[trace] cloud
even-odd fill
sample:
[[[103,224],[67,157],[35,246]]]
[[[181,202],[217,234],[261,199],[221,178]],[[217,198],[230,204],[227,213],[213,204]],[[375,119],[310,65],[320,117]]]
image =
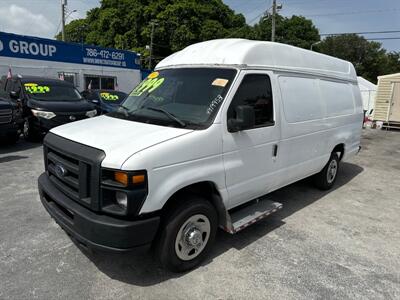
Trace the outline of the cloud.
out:
[[[1,22],[0,29],[2,31],[19,34],[53,38],[55,31],[55,25],[51,22],[42,14],[35,14],[23,7],[17,5],[13,4],[5,8],[4,6],[0,8],[0,18]]]

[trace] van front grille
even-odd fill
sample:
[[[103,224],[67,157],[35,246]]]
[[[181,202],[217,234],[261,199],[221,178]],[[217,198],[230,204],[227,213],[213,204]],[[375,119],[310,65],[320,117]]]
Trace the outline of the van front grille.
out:
[[[90,178],[90,165],[67,156],[54,150],[55,149],[48,148],[47,155],[47,165],[50,179],[57,187],[60,190],[69,197],[85,205],[90,206],[91,202],[90,195],[90,181],[87,179]]]
[[[49,132],[44,139],[44,153],[46,170],[50,179],[54,186],[69,198],[93,210],[98,210],[100,203],[99,197],[100,183],[100,168],[101,162],[105,156],[103,151],[74,142],[60,137]]]

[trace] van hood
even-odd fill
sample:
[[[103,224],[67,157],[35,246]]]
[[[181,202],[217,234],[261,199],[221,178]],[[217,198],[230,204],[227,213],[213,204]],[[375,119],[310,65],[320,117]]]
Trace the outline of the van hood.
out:
[[[105,115],[101,116],[74,122],[51,129],[52,133],[73,141],[105,151],[106,156],[102,163],[102,167],[121,169],[123,164],[128,158],[136,153],[152,146],[178,137],[193,132],[193,130],[162,126],[137,122],[109,117]]]

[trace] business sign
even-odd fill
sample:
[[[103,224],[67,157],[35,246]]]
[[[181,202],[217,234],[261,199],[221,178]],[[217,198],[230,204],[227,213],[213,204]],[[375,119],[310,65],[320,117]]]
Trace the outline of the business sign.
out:
[[[0,56],[16,58],[20,58],[60,62],[80,64],[84,64],[106,66],[130,69],[140,69],[139,61],[139,57],[136,53],[129,51],[112,49],[74,43],[67,43],[54,40],[18,35],[0,32]]]

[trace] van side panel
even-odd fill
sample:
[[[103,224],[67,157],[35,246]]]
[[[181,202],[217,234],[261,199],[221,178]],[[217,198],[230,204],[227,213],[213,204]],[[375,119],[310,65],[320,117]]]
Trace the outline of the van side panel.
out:
[[[322,169],[329,157],[326,144],[329,134],[329,125],[325,122],[326,109],[325,104],[320,100],[321,98],[319,90],[318,79],[311,77],[301,77],[298,75],[285,75],[279,76],[279,82],[282,100],[281,119],[281,138],[279,153],[279,170],[281,177],[280,187],[315,173]]]
[[[352,84],[352,90],[354,99],[355,107],[355,112],[354,119],[352,125],[351,134],[347,143],[344,155],[343,160],[346,160],[357,154],[360,148],[360,143],[362,132],[362,127],[364,116],[363,109],[363,105],[361,93],[358,84]]]
[[[361,97],[356,85],[348,82],[325,79],[303,75],[279,75],[279,81],[282,99],[282,118],[280,150],[279,154],[286,159],[279,159],[279,171],[287,176],[279,176],[284,179],[279,186],[282,186],[319,172],[327,162],[334,147],[339,144],[345,144],[345,157],[358,151],[360,141],[362,118]]]
[[[356,84],[332,81],[324,80],[320,80],[320,88],[322,99],[326,103],[327,111],[326,121],[330,129],[330,134],[327,141],[328,150],[334,148],[337,144],[342,143],[345,145],[344,159],[348,158],[359,150],[362,127],[362,122],[363,116],[361,95],[358,87]]]

